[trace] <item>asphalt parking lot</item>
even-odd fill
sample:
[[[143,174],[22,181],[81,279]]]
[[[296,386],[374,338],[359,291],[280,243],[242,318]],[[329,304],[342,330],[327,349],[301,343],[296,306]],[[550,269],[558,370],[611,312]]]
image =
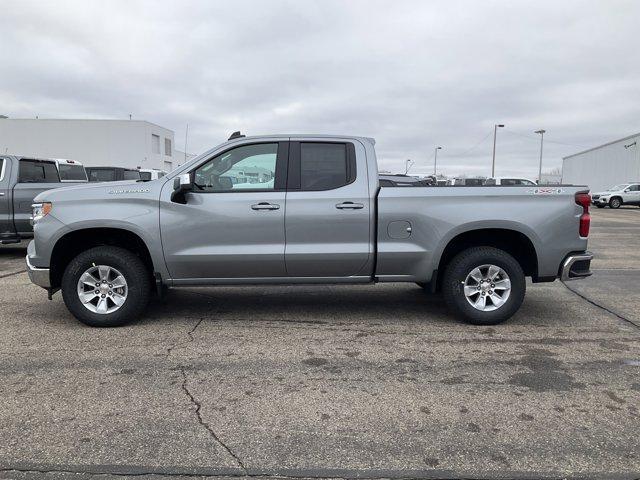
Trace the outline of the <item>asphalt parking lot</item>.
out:
[[[415,285],[261,287],[172,290],[166,302],[153,305],[141,323],[118,329],[92,329],[79,324],[67,311],[58,293],[50,303],[44,291],[30,284],[23,267],[24,248],[0,246],[0,475],[4,478],[103,478],[127,476],[241,476],[483,478],[600,476],[636,479],[640,468],[640,208],[594,210],[590,248],[596,255],[593,278],[578,282],[530,285],[522,310],[509,323],[493,327],[471,327],[451,319],[439,297],[428,297]]]

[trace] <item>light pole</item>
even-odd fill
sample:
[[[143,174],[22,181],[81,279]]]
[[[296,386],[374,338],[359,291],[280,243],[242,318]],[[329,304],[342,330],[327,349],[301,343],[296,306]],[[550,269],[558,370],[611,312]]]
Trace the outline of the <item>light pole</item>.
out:
[[[540,154],[539,167],[538,184],[542,183],[541,182],[542,163],[543,149],[543,144],[544,134],[547,130],[541,129],[540,130],[533,132],[541,135]]]
[[[405,175],[407,175],[410,167],[414,163],[411,161],[413,160],[407,159],[405,163]]]
[[[506,125],[502,124],[497,124],[495,125],[494,126],[494,135],[493,148],[492,169],[491,177],[495,177],[495,160],[496,144],[497,128],[502,128]]]
[[[438,150],[443,149],[441,148],[443,147],[439,146],[435,148],[434,157],[434,176],[438,175],[437,174],[436,172],[437,164],[437,156]]]

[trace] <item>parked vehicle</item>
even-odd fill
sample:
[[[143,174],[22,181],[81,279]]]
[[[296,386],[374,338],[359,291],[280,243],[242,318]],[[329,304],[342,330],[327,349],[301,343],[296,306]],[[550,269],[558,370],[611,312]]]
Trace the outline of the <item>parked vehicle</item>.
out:
[[[383,175],[379,175],[379,180],[380,186],[427,186],[431,185],[430,181],[426,179],[418,179],[418,178],[403,174],[385,174]]]
[[[55,159],[61,182],[88,182],[87,174],[84,167],[81,163],[74,160],[62,159]]]
[[[156,169],[137,169],[140,173],[140,177],[142,181],[148,181],[155,180],[161,178],[167,174],[167,172],[162,170]]]
[[[453,185],[458,186],[482,186],[484,183],[485,178],[456,178],[454,181]]]
[[[592,203],[599,208],[603,208],[608,205],[611,209],[616,209],[625,204],[640,206],[640,182],[631,182],[614,186],[603,192],[597,192],[592,194]]]
[[[33,237],[33,232],[30,220],[32,212],[32,206],[34,197],[45,190],[49,190],[70,185],[70,183],[61,183],[55,160],[10,156],[0,156],[0,244],[17,243],[23,239]]]
[[[541,191],[514,187],[478,188],[443,187],[439,188],[380,187],[373,139],[347,136],[270,136],[245,138],[234,134],[233,138],[183,165],[155,183],[119,183],[117,187],[98,184],[44,192],[37,197],[34,207],[35,239],[29,245],[26,261],[31,281],[48,290],[50,296],[59,289],[69,310],[81,321],[91,326],[117,326],[141,316],[155,283],[157,293],[168,287],[231,284],[417,282],[429,292],[442,291],[449,307],[461,318],[476,324],[497,324],[516,313],[524,299],[526,275],[536,282],[577,279],[590,275],[591,253],[587,252],[590,198],[585,187],[565,186]],[[259,176],[252,188],[236,188],[235,178],[243,178],[248,167]]]
[[[486,179],[483,184],[486,185],[516,186],[537,186],[536,182],[525,178],[503,177],[492,177]]]
[[[130,169],[119,167],[86,167],[86,171],[88,176],[89,182],[107,182],[127,180],[140,180],[141,176],[140,171],[136,169]]]

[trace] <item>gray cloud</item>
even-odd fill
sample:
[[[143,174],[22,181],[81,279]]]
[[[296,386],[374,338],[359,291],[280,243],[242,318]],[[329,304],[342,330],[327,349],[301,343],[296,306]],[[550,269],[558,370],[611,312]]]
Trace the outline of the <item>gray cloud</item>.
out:
[[[416,161],[413,171],[431,171],[434,145],[443,145],[438,164],[446,174],[489,174],[493,123],[507,124],[498,134],[497,173],[536,176],[539,144],[534,130],[546,128],[545,169],[560,165],[562,156],[640,130],[640,67],[636,26],[640,5],[633,1],[496,2],[454,1],[233,1],[229,2],[45,1],[3,1],[0,91],[0,112],[13,117],[68,117],[143,118],[176,130],[178,145],[183,142],[185,125],[189,123],[189,150],[200,152],[222,141],[237,128],[249,134],[281,132],[346,133],[376,137],[380,164],[390,170],[402,170],[406,158]]]

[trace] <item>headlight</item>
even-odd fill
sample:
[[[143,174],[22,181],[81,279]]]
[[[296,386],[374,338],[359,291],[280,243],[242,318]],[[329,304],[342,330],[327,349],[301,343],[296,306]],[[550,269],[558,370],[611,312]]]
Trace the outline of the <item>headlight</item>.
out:
[[[48,202],[44,202],[40,203],[32,204],[32,209],[31,224],[34,225],[40,220],[50,213],[52,209],[52,203]]]

